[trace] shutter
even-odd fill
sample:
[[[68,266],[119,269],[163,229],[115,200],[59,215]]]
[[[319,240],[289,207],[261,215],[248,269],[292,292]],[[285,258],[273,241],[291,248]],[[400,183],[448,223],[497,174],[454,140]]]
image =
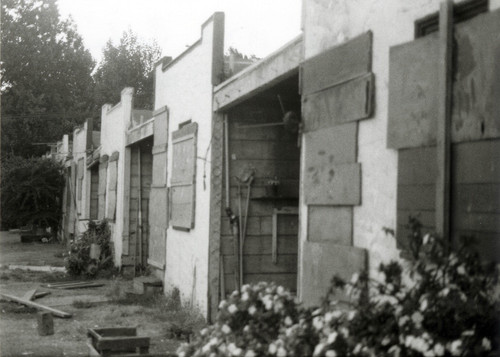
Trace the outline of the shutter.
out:
[[[174,228],[188,230],[194,228],[195,220],[195,187],[196,161],[197,123],[191,123],[172,133],[173,151],[173,162],[171,182],[171,202],[172,206],[171,215],[171,223]]]
[[[117,192],[117,173],[119,154],[118,152],[114,152],[109,161],[108,166],[108,203],[106,213],[106,218],[114,221],[115,219],[116,208]]]
[[[98,219],[101,220],[105,218],[106,198],[107,171],[108,165],[108,155],[104,155],[100,157],[99,170],[99,177],[98,200]]]
[[[84,158],[80,158],[77,163],[77,198],[79,202],[80,200],[79,208],[81,212],[81,204],[82,198],[83,184],[84,172],[85,168],[84,163]]]
[[[302,241],[300,262],[299,293],[302,301],[307,305],[317,305],[328,289],[332,276],[336,274],[347,279],[354,273],[366,268],[366,250],[352,246],[352,207],[361,204],[361,165],[356,162],[358,120],[368,118],[372,111],[373,75],[371,71],[371,52],[372,34],[368,32],[338,46],[329,49],[305,61],[301,67],[302,99],[302,110],[304,124],[303,155],[302,175],[304,182],[302,194],[304,202],[307,206],[307,213],[301,216],[301,223],[307,227],[307,236]]]
[[[163,270],[165,267],[166,243],[166,233],[168,225],[168,212],[167,175],[167,151],[168,129],[168,112],[166,107],[165,107],[154,112],[154,127],[153,131],[154,135],[153,158],[153,166],[151,192],[149,202],[149,209],[150,215],[149,220],[150,232],[149,241],[148,264]]]

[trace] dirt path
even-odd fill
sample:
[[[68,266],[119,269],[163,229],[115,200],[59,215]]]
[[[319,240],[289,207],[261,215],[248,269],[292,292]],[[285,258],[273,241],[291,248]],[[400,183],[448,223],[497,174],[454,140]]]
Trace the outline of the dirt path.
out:
[[[60,267],[64,266],[64,262],[63,253],[66,251],[63,245],[56,243],[21,243],[20,235],[7,232],[8,231],[0,231],[0,264],[3,266],[12,264],[19,265],[42,266],[51,266]]]

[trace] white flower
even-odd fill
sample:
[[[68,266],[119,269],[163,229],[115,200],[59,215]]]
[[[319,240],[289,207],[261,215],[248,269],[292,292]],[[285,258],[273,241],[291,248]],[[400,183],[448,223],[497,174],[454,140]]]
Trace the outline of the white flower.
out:
[[[219,309],[220,309],[224,308],[227,304],[226,300],[222,300],[219,305]]]
[[[460,340],[456,340],[452,342],[449,349],[452,355],[455,356],[459,356],[461,353],[462,341]]]
[[[248,309],[248,311],[250,315],[254,315],[257,310],[255,306],[253,305],[251,305]]]
[[[359,273],[354,273],[356,274],[353,274],[350,282],[352,283],[350,284],[354,284],[353,285],[357,283],[359,279]]]
[[[285,325],[287,326],[291,326],[293,323],[292,319],[288,316],[287,316],[284,321]]]
[[[342,316],[342,312],[340,310],[336,310],[332,313],[332,317],[335,319],[337,319],[341,317]]]
[[[337,337],[338,333],[336,332],[332,332],[332,333],[328,335],[327,343],[328,342],[330,344],[334,343]]]
[[[217,345],[218,343],[218,339],[216,337],[212,337],[209,342],[210,345]]]
[[[381,342],[382,345],[385,346],[389,344],[391,340],[390,339],[388,336],[385,336]]]
[[[404,343],[406,347],[410,347],[413,343],[414,337],[415,336],[409,335],[405,337],[405,343]]]
[[[228,311],[232,314],[233,314],[238,311],[238,309],[236,305],[235,304],[232,304],[228,307]]]
[[[350,311],[348,315],[348,319],[349,321],[353,320],[356,315],[356,311]]]
[[[457,273],[461,275],[465,275],[466,273],[464,265],[463,264],[461,265],[457,268]]]
[[[317,330],[321,330],[323,327],[323,321],[321,317],[317,316],[313,318],[313,325]]]
[[[231,333],[231,328],[226,324],[224,324],[221,329],[223,333],[227,334]]]
[[[233,356],[241,356],[242,352],[243,352],[241,348],[236,348],[232,353]]]
[[[284,306],[282,302],[283,301],[277,300],[279,301],[276,301],[274,306],[274,310],[277,314],[282,308],[283,310]]]
[[[277,294],[282,295],[285,291],[285,290],[282,286],[278,286],[277,290]]]
[[[337,353],[333,350],[327,350],[325,356],[328,357],[337,357]]]
[[[472,336],[474,335],[474,331],[472,330],[467,330],[461,333],[463,334],[460,335],[465,336]]]
[[[246,284],[241,287],[241,291],[247,292],[251,290],[250,287],[250,285],[248,284]]]
[[[487,338],[483,338],[482,341],[482,347],[487,351],[491,350],[491,343],[489,339]]]
[[[320,343],[320,344],[317,345],[314,350],[313,355],[314,356],[315,356],[319,355],[322,351],[324,347],[324,345]]]
[[[436,356],[443,356],[445,352],[445,349],[443,345],[439,343],[435,344],[437,345],[434,345],[433,351]]]
[[[204,353],[208,353],[210,350],[212,345],[209,343],[208,343],[204,345],[202,349],[203,354]]]
[[[395,345],[390,348],[389,348],[388,352],[389,354],[393,354],[393,356],[395,356],[399,357],[401,350],[399,346]]]
[[[287,356],[287,352],[286,351],[283,347],[279,347],[277,352],[277,356],[280,357],[285,357]]]
[[[185,351],[177,351],[177,353],[178,357],[185,357],[186,353]]]
[[[400,318],[399,317],[398,324],[400,327],[406,324],[410,319],[407,315],[405,315]]]
[[[352,352],[354,353],[352,354],[357,354],[361,351],[362,347],[362,346],[359,342],[355,347]]]
[[[449,294],[450,290],[447,286],[446,288],[442,289],[439,293],[438,295],[441,297],[445,297]]]
[[[424,235],[423,239],[423,243],[424,245],[428,243],[430,238],[430,236],[431,235],[427,234],[425,235]]]
[[[275,344],[274,343],[270,343],[272,344],[269,344],[268,351],[269,353],[274,355],[275,353],[276,355],[277,349],[277,348]]]
[[[349,337],[349,331],[346,327],[342,327],[341,326],[340,331],[345,338]]]
[[[413,313],[411,317],[412,321],[414,322],[418,329],[420,327],[423,320],[424,319],[422,315],[419,311],[417,311]]]
[[[256,357],[256,353],[252,350],[249,350],[245,353],[245,357]]]
[[[201,330],[200,333],[203,337],[207,332],[207,329],[205,328]]]
[[[421,302],[420,307],[420,309],[421,311],[425,311],[426,310],[428,306],[428,302],[427,299],[425,299]]]
[[[237,347],[234,343],[230,343],[227,347],[228,351],[234,356],[238,356],[242,352],[240,348]]]
[[[241,300],[244,301],[248,301],[249,299],[249,294],[245,291],[242,295]]]

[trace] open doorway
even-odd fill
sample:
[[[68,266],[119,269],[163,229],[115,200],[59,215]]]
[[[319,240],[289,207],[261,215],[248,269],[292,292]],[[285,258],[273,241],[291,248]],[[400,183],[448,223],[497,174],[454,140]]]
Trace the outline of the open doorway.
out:
[[[130,244],[129,251],[135,258],[135,268],[140,271],[144,270],[147,265],[149,242],[149,204],[152,176],[152,154],[153,138],[149,137],[130,146],[131,151],[130,162],[130,190],[129,213],[129,220]]]
[[[225,211],[223,214],[221,232],[221,249],[224,277],[222,285],[226,295],[234,290],[238,285],[262,281],[273,282],[288,288],[295,293],[297,289],[298,210],[300,167],[300,148],[298,144],[299,121],[301,109],[301,103],[298,91],[298,72],[233,107],[227,111],[228,127],[229,205],[233,214],[239,218],[238,229],[234,231],[234,226]],[[223,189],[223,198],[226,203],[227,189]]]

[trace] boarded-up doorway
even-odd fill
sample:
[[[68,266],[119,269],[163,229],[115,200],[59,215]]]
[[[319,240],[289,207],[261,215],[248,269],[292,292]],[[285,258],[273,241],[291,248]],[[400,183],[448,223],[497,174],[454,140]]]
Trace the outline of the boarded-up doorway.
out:
[[[129,213],[129,230],[130,234],[129,249],[130,254],[135,257],[135,263],[136,269],[144,269],[147,265],[149,241],[149,205],[152,175],[152,152],[153,138],[149,137],[134,144],[130,147],[131,151],[130,165],[130,190]]]

